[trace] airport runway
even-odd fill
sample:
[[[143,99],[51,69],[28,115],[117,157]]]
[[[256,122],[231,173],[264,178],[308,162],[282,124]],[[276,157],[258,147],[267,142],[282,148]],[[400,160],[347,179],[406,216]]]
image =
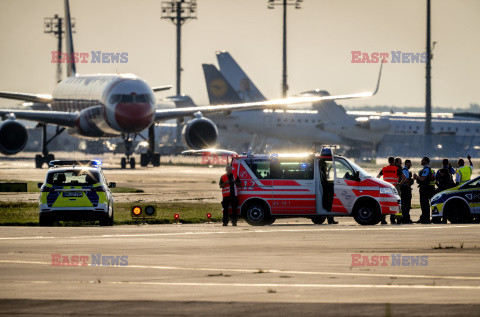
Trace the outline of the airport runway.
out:
[[[74,313],[100,315],[114,313],[176,315],[196,314],[200,315],[221,314],[238,316],[246,314],[275,315],[279,313],[302,315],[316,313],[351,315],[421,315],[425,316],[456,315],[461,304],[461,315],[477,315],[480,310],[480,248],[478,225],[412,225],[363,227],[346,218],[339,226],[313,225],[307,221],[279,221],[268,227],[252,227],[242,222],[238,227],[223,227],[218,224],[188,225],[162,225],[66,228],[4,227],[0,232],[0,312],[25,314],[36,313],[59,315]],[[128,266],[92,266],[92,253],[107,256],[128,256]],[[389,257],[386,266],[352,266],[352,254]],[[52,266],[52,253],[71,258],[75,255],[88,257],[88,266]],[[392,266],[392,254],[427,257],[427,266]],[[440,245],[454,248],[434,249]]]

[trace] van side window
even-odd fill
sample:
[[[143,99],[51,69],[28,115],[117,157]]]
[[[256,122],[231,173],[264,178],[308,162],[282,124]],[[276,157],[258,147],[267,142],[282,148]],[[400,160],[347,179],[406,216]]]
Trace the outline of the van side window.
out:
[[[334,180],[333,162],[332,161],[331,159],[321,159],[323,160],[319,161],[319,166],[321,173],[326,175],[326,181],[333,182]]]
[[[297,160],[293,161],[285,161],[281,160],[272,166],[272,178],[277,179],[308,179],[310,180],[314,178],[314,166],[313,161],[304,160],[300,161]]]
[[[353,179],[354,173],[353,169],[350,166],[345,160],[341,159],[336,159],[335,163],[336,173],[338,179],[345,179],[349,180]]]
[[[247,159],[245,161],[248,166],[252,171],[257,178],[260,179],[270,179],[271,177],[270,165],[271,165],[269,160],[265,160]]]

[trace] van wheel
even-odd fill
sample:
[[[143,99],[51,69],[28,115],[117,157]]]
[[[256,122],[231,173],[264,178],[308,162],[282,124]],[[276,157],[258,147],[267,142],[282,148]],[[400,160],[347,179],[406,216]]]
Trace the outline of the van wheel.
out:
[[[323,224],[325,222],[326,218],[325,216],[315,216],[311,218],[312,222],[315,224]]]
[[[53,218],[52,217],[48,215],[40,214],[39,217],[39,222],[40,226],[53,226],[54,222]]]
[[[452,223],[468,223],[472,221],[472,216],[470,213],[470,208],[462,201],[458,199],[457,200],[453,200],[448,202],[446,206],[445,205],[444,213],[449,221]]]
[[[267,225],[270,218],[267,207],[262,203],[257,202],[253,202],[246,208],[245,215],[245,221],[249,224],[253,226],[260,226]]]
[[[267,220],[266,225],[271,225],[275,222],[276,218],[274,217],[269,217],[268,222]]]
[[[355,207],[354,214],[354,218],[357,223],[361,225],[374,225],[378,224],[381,220],[381,214],[379,209],[377,205],[371,202],[364,202]]]

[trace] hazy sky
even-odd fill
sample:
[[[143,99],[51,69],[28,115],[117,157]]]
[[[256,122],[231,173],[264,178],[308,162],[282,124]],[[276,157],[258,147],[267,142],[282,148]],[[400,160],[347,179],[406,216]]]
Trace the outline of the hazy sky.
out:
[[[303,0],[302,9],[296,10],[289,6],[288,19],[288,79],[290,95],[316,88],[328,90],[332,95],[373,90],[380,64],[353,64],[351,51],[360,51],[369,53],[398,51],[420,53],[425,51],[426,0]],[[229,50],[261,90],[269,98],[281,97],[282,29],[282,8],[267,9],[267,0],[198,0],[198,19],[188,21],[183,28],[183,62],[182,93],[191,95],[198,104],[208,103],[201,63],[216,63],[215,50]],[[81,74],[96,73],[127,72],[135,73],[153,86],[175,83],[175,26],[169,21],[160,19],[161,0],[70,0],[71,12],[76,19],[77,29],[74,39],[75,51],[128,52],[128,64],[79,64],[76,70]],[[437,42],[432,65],[433,106],[466,107],[471,103],[480,103],[480,0],[432,0],[432,40]],[[43,18],[57,13],[63,15],[63,0],[0,0],[0,90],[39,93],[51,93],[55,85],[56,65],[51,63],[51,51],[56,49],[56,38],[43,32]],[[425,102],[425,64],[416,63],[389,64],[385,64],[380,93],[369,99],[342,102],[347,105],[376,104],[403,106],[423,106]],[[13,104],[3,98],[1,104]]]

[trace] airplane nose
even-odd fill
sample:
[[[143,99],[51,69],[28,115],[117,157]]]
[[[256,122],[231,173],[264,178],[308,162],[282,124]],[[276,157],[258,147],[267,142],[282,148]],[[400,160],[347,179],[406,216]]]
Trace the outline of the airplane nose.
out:
[[[115,107],[115,119],[119,127],[125,132],[133,133],[137,133],[142,131],[147,128],[151,125],[153,121],[154,111],[154,107],[150,103],[146,102],[144,103],[118,103]]]

